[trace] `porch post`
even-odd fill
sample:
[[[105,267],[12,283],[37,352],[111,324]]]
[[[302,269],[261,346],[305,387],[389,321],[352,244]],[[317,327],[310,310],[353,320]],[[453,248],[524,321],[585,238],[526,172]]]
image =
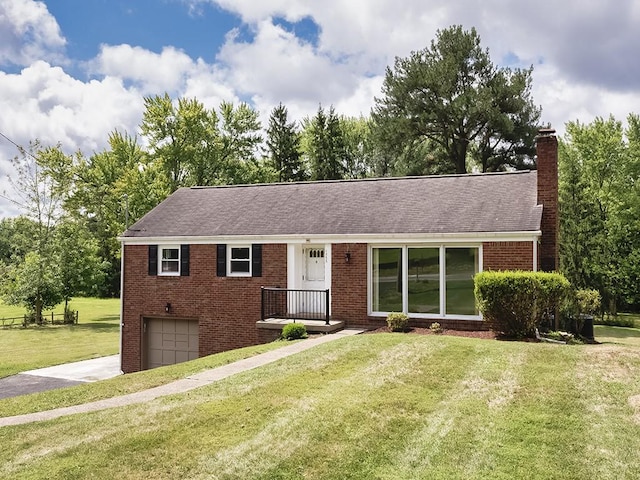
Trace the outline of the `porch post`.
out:
[[[330,316],[329,312],[330,304],[329,294],[330,290],[326,288],[325,293],[325,309],[326,321],[326,325],[330,325]]]

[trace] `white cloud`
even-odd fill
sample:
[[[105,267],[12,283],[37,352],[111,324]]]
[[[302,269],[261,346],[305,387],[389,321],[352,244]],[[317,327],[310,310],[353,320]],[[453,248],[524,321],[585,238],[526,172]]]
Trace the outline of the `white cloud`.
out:
[[[52,66],[45,62],[37,62],[16,74],[0,73],[0,104],[3,112],[0,118],[0,131],[15,142],[26,147],[31,140],[39,139],[44,146],[60,144],[67,154],[80,150],[88,156],[107,147],[109,133],[117,128],[122,131],[135,132],[140,120],[143,107],[141,95],[137,91],[126,89],[120,79],[111,77],[83,82],[71,77],[60,68]],[[17,149],[2,138],[0,144],[0,165],[4,171],[11,172],[8,161],[17,155]],[[9,212],[17,213],[11,205],[0,202],[0,217]],[[0,180],[0,192],[10,189],[5,175]]]
[[[188,76],[194,69],[195,63],[187,54],[173,47],[165,47],[160,54],[155,53],[140,47],[124,44],[114,46],[102,45],[98,56],[87,65],[90,73],[117,77],[134,82],[144,94],[149,94],[167,91],[171,93],[178,91],[182,87]]]
[[[542,122],[551,124],[562,136],[565,131],[565,124],[570,121],[579,121],[583,123],[590,123],[597,117],[607,117],[611,115],[623,122],[629,113],[640,112],[640,95],[636,92],[624,92],[604,89],[588,84],[579,84],[562,75],[555,66],[547,65],[542,65],[534,71],[533,98],[539,103],[543,105]]]
[[[317,104],[319,102],[328,103],[347,94],[357,85],[358,79],[347,65],[334,63],[329,57],[316,50],[312,45],[301,40],[270,21],[263,21],[255,26],[255,36],[252,42],[238,41],[236,35],[230,33],[217,58],[228,68],[229,82],[242,93],[256,93],[277,103],[285,100],[294,102],[311,100]]]
[[[134,131],[139,120],[142,107],[142,97],[134,90],[127,90],[120,79],[106,76],[103,80],[80,81],[65,73],[61,67],[54,67],[45,62],[36,62],[17,74],[5,74],[0,72],[0,102],[3,107],[3,114],[0,120],[0,131],[22,144],[36,138],[47,144],[61,143],[66,152],[81,149],[88,153],[106,145],[108,133],[115,128],[125,128]]]
[[[30,0],[0,0],[0,64],[28,65],[32,62],[39,59],[62,60],[61,52],[66,42],[55,19],[51,15],[44,3]]]

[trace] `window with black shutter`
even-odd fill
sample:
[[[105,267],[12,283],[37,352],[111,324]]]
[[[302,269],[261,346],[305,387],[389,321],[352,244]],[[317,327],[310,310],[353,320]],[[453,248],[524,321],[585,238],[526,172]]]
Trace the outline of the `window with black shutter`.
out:
[[[189,244],[184,244],[180,246],[180,276],[189,276],[190,272],[190,263],[189,265],[190,260],[189,255],[190,257],[190,248]]]
[[[158,271],[158,245],[148,245],[148,273],[151,277],[157,275]]]
[[[217,244],[217,276],[222,277],[226,277],[226,252],[227,248],[226,244]]]
[[[217,244],[217,276],[229,276],[262,277],[262,244],[244,245],[237,245]]]

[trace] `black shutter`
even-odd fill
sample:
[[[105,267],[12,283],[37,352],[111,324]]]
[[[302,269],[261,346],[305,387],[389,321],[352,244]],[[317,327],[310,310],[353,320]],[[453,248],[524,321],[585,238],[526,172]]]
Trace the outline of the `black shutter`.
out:
[[[158,271],[158,245],[148,245],[148,274],[152,276],[157,275]]]
[[[189,254],[190,250],[189,248],[189,244],[184,244],[180,246],[180,276],[189,276]]]
[[[252,244],[252,277],[262,277],[262,244]]]
[[[222,277],[226,277],[226,251],[227,249],[226,244],[217,244],[217,276]]]

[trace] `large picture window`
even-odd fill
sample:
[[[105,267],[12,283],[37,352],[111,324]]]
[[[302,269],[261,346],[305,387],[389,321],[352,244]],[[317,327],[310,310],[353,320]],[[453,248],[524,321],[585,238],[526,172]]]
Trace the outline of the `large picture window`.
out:
[[[373,310],[378,311],[390,312],[393,311],[402,311],[402,248],[374,248],[373,253]]]
[[[478,315],[475,301],[473,276],[478,272],[478,248],[448,248],[445,249],[446,289],[446,314],[469,315]]]
[[[419,246],[405,246],[371,247],[371,312],[382,314],[390,312],[403,312],[419,316],[432,317],[459,316],[479,316],[475,303],[473,277],[480,269],[480,260],[479,247]]]
[[[439,248],[408,248],[408,311],[411,313],[429,313],[438,314],[440,310],[440,285]]]

